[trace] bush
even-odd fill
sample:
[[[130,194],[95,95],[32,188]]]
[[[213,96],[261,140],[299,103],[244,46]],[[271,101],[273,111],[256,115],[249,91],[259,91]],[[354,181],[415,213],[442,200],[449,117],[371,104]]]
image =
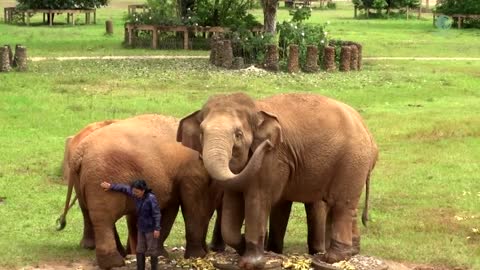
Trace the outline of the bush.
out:
[[[148,7],[145,12],[139,13],[134,13],[126,16],[126,20],[128,23],[139,24],[162,25],[182,25],[181,21],[178,17],[176,11],[176,2],[169,0],[147,0],[146,4]]]
[[[329,23],[322,25],[313,25],[303,24],[303,21],[309,18],[311,14],[310,8],[304,7],[303,8],[294,10],[290,12],[291,17],[291,22],[285,21],[277,25],[277,31],[279,35],[279,55],[281,60],[285,62],[288,57],[288,48],[290,44],[295,44],[299,46],[299,56],[301,65],[304,65],[306,61],[306,51],[308,45],[314,45],[318,47],[320,52],[323,52],[324,45],[328,44],[328,34],[326,30],[326,27]]]
[[[372,9],[378,10],[376,14],[381,15],[383,10],[399,9],[414,8],[418,8],[422,2],[419,0],[352,0],[352,3],[358,8],[367,10]]]
[[[437,12],[442,13],[449,15],[456,14],[480,14],[480,1],[478,0],[440,0],[438,4],[437,5]]]
[[[97,8],[108,5],[109,0],[41,0],[43,1],[35,0],[17,0],[17,8],[22,9],[82,9]]]

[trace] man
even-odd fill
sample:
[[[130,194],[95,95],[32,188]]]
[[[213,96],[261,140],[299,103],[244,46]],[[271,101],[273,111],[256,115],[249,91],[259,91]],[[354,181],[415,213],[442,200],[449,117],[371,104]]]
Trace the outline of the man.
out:
[[[148,187],[144,180],[135,180],[130,186],[123,184],[119,184],[103,182],[99,185],[106,191],[108,190],[122,192],[135,199],[136,206],[138,234],[138,240],[136,252],[137,262],[137,270],[145,270],[145,256],[150,256],[151,260],[151,269],[156,270],[158,263],[158,254],[157,250],[158,244],[157,240],[160,235],[160,225],[161,215],[159,206],[155,196]]]

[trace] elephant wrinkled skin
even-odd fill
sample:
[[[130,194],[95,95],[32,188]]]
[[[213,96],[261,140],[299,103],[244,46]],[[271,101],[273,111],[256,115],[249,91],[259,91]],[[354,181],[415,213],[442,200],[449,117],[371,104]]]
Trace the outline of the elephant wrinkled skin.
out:
[[[171,229],[180,206],[185,220],[186,242],[185,257],[203,257],[208,250],[205,241],[209,221],[215,209],[219,204],[222,193],[218,184],[210,179],[197,152],[183,146],[175,141],[177,123],[175,119],[158,115],[144,115],[120,121],[102,128],[91,134],[82,141],[70,160],[70,180],[79,183],[74,186],[80,203],[85,206],[86,212],[94,230],[97,262],[101,268],[109,268],[124,265],[123,257],[117,252],[113,228],[116,221],[124,215],[135,216],[134,202],[123,194],[104,191],[100,186],[100,182],[107,181],[127,184],[136,179],[145,179],[155,194],[161,208],[162,215],[159,245],[162,254],[166,255],[163,244]],[[129,230],[137,230],[132,228],[129,223]]]
[[[323,259],[328,262],[334,262],[348,258],[351,253],[353,234],[359,232],[354,219],[361,194],[377,158],[378,153],[376,144],[360,116],[353,108],[336,100],[313,94],[282,94],[256,101],[242,93],[211,97],[202,108],[181,120],[176,138],[185,145],[202,153],[204,164],[211,177],[222,183],[225,188],[223,203],[222,234],[226,243],[236,249],[242,256],[238,265],[244,269],[262,268],[265,262],[263,256],[265,231],[268,217],[273,206],[280,201],[294,201],[308,203],[324,201],[330,209],[332,221],[330,245]],[[240,232],[245,219],[245,238]]]

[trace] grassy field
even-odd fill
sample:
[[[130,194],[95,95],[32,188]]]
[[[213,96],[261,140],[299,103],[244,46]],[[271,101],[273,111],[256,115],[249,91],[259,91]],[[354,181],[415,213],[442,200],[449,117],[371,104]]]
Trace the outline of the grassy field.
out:
[[[315,8],[308,23],[320,23],[331,22],[327,30],[332,38],[357,41],[364,44],[364,56],[401,56],[458,57],[463,56],[480,57],[480,49],[474,45],[480,38],[480,30],[462,30],[452,29],[447,31],[437,30],[432,25],[431,14],[425,14],[423,19],[400,20],[396,19],[386,20],[359,20],[353,19],[353,8],[349,2],[339,2],[337,10],[323,11]],[[205,51],[173,51],[141,49],[126,49],[121,46],[123,39],[123,18],[126,13],[128,4],[143,2],[133,0],[129,1],[115,0],[110,7],[99,9],[97,13],[97,25],[79,25],[73,26],[64,24],[66,15],[58,15],[55,22],[62,23],[52,28],[38,25],[29,27],[0,24],[0,44],[15,44],[20,43],[29,47],[29,56],[76,56],[109,55],[183,54],[205,55]],[[114,35],[110,36],[105,35],[105,22],[108,18],[114,22]],[[289,19],[288,12],[285,8],[280,8],[277,18],[281,21]],[[262,14],[260,10],[251,11],[262,21]],[[33,22],[41,22],[41,14],[32,18]],[[13,5],[2,1],[0,7]]]
[[[398,261],[480,269],[480,180],[480,62],[365,61],[364,71],[356,73],[279,74],[247,73],[220,70],[208,66],[207,60],[192,60],[138,60],[50,61],[30,63],[30,71],[26,73],[0,73],[0,197],[7,197],[0,205],[0,268],[34,265],[41,261],[69,261],[94,258],[94,252],[80,249],[78,245],[81,235],[82,220],[78,207],[74,207],[68,217],[68,225],[63,232],[55,232],[55,221],[62,209],[66,190],[60,179],[60,166],[65,138],[90,122],[111,118],[121,118],[144,113],[159,113],[181,117],[198,108],[211,94],[243,91],[257,97],[287,92],[313,92],[339,99],[358,109],[366,120],[380,147],[380,158],[372,178],[371,207],[369,228],[362,228],[362,253]],[[480,30],[472,30],[439,32],[430,27],[431,21],[357,21],[349,19],[352,10],[345,9],[315,13],[311,21],[331,20],[331,34],[342,38],[363,41],[368,56],[480,56]],[[0,44],[21,42],[27,45],[31,56],[108,55],[186,53],[182,51],[173,52],[123,49],[119,44],[123,34],[118,32],[114,37],[103,37],[103,25],[92,26],[26,27],[0,24]],[[289,252],[306,252],[305,218],[301,205],[296,205],[287,233],[286,245]],[[182,223],[178,221],[168,242],[169,246],[183,245],[184,240]],[[121,17],[121,9],[114,6],[99,13],[100,18]],[[121,236],[125,236],[125,225],[120,221]],[[122,22],[116,21],[117,30]]]

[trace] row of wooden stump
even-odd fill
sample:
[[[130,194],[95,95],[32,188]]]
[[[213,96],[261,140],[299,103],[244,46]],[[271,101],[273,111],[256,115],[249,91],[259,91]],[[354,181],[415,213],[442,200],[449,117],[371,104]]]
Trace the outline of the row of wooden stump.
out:
[[[0,72],[6,72],[10,71],[14,68],[19,71],[27,71],[27,47],[17,44],[15,48],[15,53],[14,55],[10,46],[11,45],[5,45],[0,48]]]
[[[213,65],[229,69],[240,69],[244,67],[244,61],[242,57],[234,57],[231,42],[230,40],[213,40],[210,55],[210,61]],[[361,70],[362,66],[362,45],[354,42],[337,42],[337,46],[340,46],[340,58],[338,70],[345,72]],[[303,68],[304,72],[312,73],[320,70],[319,61],[319,50],[317,46],[311,45],[307,47],[306,58],[306,62]],[[336,56],[336,48],[333,42],[323,48],[323,54],[321,68],[326,71],[331,72],[337,70],[335,58]],[[279,57],[277,45],[272,44],[266,46],[266,52],[264,68],[271,71],[279,71]],[[301,68],[299,60],[299,46],[292,44],[289,48],[287,67],[288,73],[295,73],[300,72]]]

